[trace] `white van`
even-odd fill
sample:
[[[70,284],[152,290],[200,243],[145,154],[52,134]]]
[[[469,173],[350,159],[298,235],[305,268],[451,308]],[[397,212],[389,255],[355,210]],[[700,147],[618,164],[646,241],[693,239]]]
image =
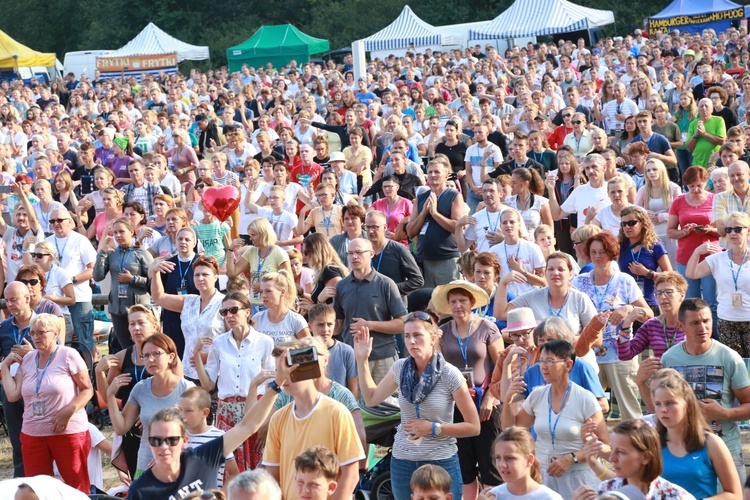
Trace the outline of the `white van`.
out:
[[[76,78],[80,78],[83,73],[90,77],[94,77],[94,72],[96,68],[96,61],[97,57],[105,56],[111,53],[113,50],[88,50],[82,51],[69,52],[65,54],[63,65],[65,75],[71,72],[75,74]]]

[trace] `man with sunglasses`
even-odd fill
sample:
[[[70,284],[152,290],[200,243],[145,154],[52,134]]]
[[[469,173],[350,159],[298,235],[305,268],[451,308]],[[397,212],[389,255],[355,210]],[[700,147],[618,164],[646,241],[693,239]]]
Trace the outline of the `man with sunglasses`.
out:
[[[89,283],[93,273],[94,264],[96,259],[96,251],[90,241],[84,236],[73,230],[74,223],[67,209],[54,209],[50,214],[49,222],[54,234],[45,239],[56,247],[61,266],[68,271],[71,276],[75,294],[76,304],[69,307],[74,328],[79,342],[78,349],[90,369],[93,363],[93,351],[95,347],[93,335],[94,320],[92,302],[92,290]]]

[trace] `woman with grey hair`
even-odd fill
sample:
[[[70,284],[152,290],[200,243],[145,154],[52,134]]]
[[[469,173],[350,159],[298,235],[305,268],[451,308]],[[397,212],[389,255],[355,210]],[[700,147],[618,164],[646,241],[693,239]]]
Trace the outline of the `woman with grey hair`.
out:
[[[264,469],[256,469],[242,472],[231,480],[227,488],[228,500],[245,500],[256,497],[271,500],[282,500],[281,489],[271,474]]]

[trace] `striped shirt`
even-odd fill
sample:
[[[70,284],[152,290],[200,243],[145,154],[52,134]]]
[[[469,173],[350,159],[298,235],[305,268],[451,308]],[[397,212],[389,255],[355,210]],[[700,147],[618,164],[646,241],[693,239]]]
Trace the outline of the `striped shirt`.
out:
[[[664,353],[671,347],[684,341],[685,339],[685,332],[678,327],[665,327],[658,318],[655,317],[648,320],[640,327],[631,340],[623,343],[618,342],[617,346],[618,356],[620,360],[625,361],[631,360],[650,346],[657,358],[661,358]]]
[[[196,448],[201,445],[223,435],[225,432],[213,426],[210,426],[205,432],[198,434],[193,434],[188,431],[187,432],[189,439],[186,448]],[[225,468],[224,463],[219,467],[217,481],[218,488],[222,488],[223,484]],[[235,460],[233,452],[224,457],[226,462]]]

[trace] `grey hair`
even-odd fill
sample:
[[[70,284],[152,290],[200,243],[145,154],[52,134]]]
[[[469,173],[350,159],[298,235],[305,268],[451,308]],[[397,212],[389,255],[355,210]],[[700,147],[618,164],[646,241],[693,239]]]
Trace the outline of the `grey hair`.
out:
[[[538,345],[538,341],[543,335],[552,334],[557,336],[557,340],[565,340],[575,346],[575,335],[565,321],[561,317],[552,316],[544,319],[532,332],[535,343]]]
[[[724,166],[722,167],[718,167],[711,171],[709,175],[710,179],[713,181],[721,176],[725,176],[728,177],[728,167]]]
[[[264,494],[267,500],[281,500],[282,496],[281,489],[271,474],[264,469],[257,469],[253,470],[248,470],[241,473],[231,480],[227,488],[228,500],[238,499],[233,493],[237,490],[239,492]]]
[[[583,162],[584,165],[592,163],[601,168],[604,168],[606,161],[603,156],[597,153],[593,153],[586,156]]]

